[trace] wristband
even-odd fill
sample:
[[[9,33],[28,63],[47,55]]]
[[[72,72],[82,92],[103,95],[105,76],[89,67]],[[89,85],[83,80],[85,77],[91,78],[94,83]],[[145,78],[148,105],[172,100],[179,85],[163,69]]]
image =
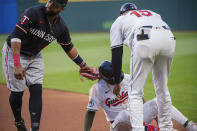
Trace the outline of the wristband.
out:
[[[16,67],[21,65],[20,62],[20,54],[13,54],[13,58],[14,66]]]
[[[17,42],[21,43],[21,40],[18,38],[13,38],[12,37],[11,42]]]
[[[80,55],[77,55],[73,60],[75,63],[81,67],[84,67],[86,64],[82,58],[81,59]]]

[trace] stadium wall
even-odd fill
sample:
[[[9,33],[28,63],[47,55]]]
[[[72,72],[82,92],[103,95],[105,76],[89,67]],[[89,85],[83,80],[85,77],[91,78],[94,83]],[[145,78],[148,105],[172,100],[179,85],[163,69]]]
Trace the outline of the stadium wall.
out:
[[[70,1],[65,10],[61,14],[66,22],[71,32],[82,32],[87,31],[85,32],[109,31],[111,25],[116,18],[119,14],[119,9],[122,4],[130,1],[126,0],[117,0],[109,1],[102,0],[98,1],[92,0],[70,0]],[[154,11],[160,14],[173,30],[197,30],[197,19],[196,15],[197,7],[196,9],[197,1],[195,0],[135,0],[134,2],[138,7],[140,9],[149,9]],[[47,0],[17,0],[18,9],[17,10],[17,14],[21,14],[24,10],[26,8],[33,6],[33,5],[44,4],[43,2]],[[10,32],[10,24],[13,28],[14,23],[10,23],[9,26],[5,26]],[[4,19],[8,19],[7,11],[5,16]],[[3,23],[7,25],[9,23]],[[8,0],[13,1],[15,0]],[[4,0],[2,1],[8,1]]]
[[[11,32],[14,27],[16,23],[17,17],[17,1],[15,0],[0,0],[0,34],[3,34]]]

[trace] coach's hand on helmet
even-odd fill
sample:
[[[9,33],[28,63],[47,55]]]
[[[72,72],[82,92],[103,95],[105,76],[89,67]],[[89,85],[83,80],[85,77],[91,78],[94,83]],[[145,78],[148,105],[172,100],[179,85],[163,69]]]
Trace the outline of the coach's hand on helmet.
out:
[[[113,93],[118,97],[116,98],[120,98],[120,91],[121,87],[120,84],[115,84],[114,86]]]
[[[23,80],[25,76],[25,71],[23,67],[21,66],[17,66],[15,67],[14,68],[14,77],[19,80]]]

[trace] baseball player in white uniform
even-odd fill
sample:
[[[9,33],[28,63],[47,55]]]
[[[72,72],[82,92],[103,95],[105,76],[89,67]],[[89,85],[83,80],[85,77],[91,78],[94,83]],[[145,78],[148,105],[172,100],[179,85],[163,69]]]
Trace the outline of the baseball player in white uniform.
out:
[[[112,25],[110,32],[110,38],[112,53],[112,65],[115,82],[114,92],[118,97],[121,86],[120,85],[120,77],[122,65],[122,60],[123,44],[127,45],[130,48],[132,48],[132,52],[130,62],[130,75],[131,75],[129,92],[129,99],[131,122],[134,131],[144,131],[143,122],[143,92],[146,82],[148,76],[152,69],[153,72],[153,78],[154,88],[156,93],[156,97],[158,108],[158,120],[159,126],[161,131],[172,131],[171,110],[171,99],[167,83],[171,65],[175,50],[176,43],[175,38],[170,30],[168,26],[162,19],[160,15],[150,10],[137,10],[136,4],[130,3],[126,3],[122,5],[120,11],[120,15],[115,21]]]
[[[121,86],[120,95],[120,99],[116,99],[118,98],[113,93],[114,83],[112,71],[111,62],[109,61],[104,61],[100,64],[99,69],[99,73],[101,77],[101,79],[95,84],[91,87],[89,94],[89,100],[87,108],[87,110],[84,123],[84,131],[88,131],[91,129],[93,120],[94,120],[95,112],[98,111],[98,107],[101,106],[104,111],[106,118],[111,124],[110,130],[113,131],[124,131],[131,130],[130,118],[128,102],[128,85],[130,78],[129,74],[125,74],[121,73],[121,80],[120,84]],[[143,119],[145,123],[150,123],[154,120],[153,119],[157,117],[158,113],[158,105],[156,100],[155,98],[143,104],[144,114],[144,118]],[[185,127],[187,131],[195,131],[197,130],[197,126],[193,122],[188,120],[180,111],[173,106],[172,107],[172,120],[176,121],[176,122]],[[148,125],[150,126],[145,126],[145,131],[152,131],[157,130],[157,128],[153,128],[155,127]],[[118,129],[120,125],[122,125],[120,130]]]

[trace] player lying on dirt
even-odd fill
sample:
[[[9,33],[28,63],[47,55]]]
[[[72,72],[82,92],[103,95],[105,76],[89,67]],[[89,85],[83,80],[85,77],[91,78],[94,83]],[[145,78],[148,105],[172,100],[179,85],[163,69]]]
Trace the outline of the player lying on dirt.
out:
[[[113,94],[113,90],[114,86],[111,63],[110,61],[105,61],[100,64],[100,65],[98,69],[99,71],[99,78],[98,82],[91,87],[89,95],[89,100],[85,117],[84,124],[84,131],[88,131],[91,129],[94,118],[99,106],[101,106],[105,113],[107,121],[111,122],[110,130],[113,131],[127,131],[131,130],[129,113],[128,110],[128,84],[130,79],[129,75],[122,72],[121,77],[121,84],[120,97],[118,98]],[[180,111],[173,106],[172,107],[172,120],[185,127],[187,131],[197,131],[197,127],[196,123],[193,122],[188,120]],[[158,111],[157,103],[156,98],[152,99],[152,100],[145,102],[143,107],[144,111],[144,122],[146,123],[150,123],[157,117]],[[81,73],[82,76],[87,77],[90,79],[94,80],[96,79],[95,75],[91,76],[91,74]],[[152,127],[154,126],[149,125],[149,128],[147,125],[145,128],[146,131],[156,131],[159,129]]]

